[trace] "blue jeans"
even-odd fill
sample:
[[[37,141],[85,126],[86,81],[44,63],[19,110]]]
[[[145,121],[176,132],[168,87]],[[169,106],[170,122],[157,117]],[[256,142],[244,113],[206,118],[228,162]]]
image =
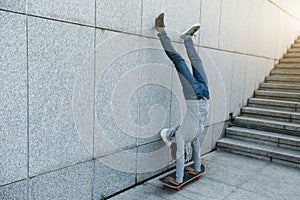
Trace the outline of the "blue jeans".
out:
[[[207,77],[204,69],[202,61],[195,49],[193,42],[191,37],[187,37],[184,41],[187,53],[191,63],[192,67],[193,75],[187,65],[185,61],[181,56],[174,48],[166,32],[164,31],[157,34],[165,51],[170,60],[173,62],[178,73],[180,81],[182,86],[185,99],[189,100],[204,99],[202,98],[209,99],[209,94]]]
[[[187,105],[187,111],[180,126],[177,126],[168,130],[167,135],[167,139],[170,141],[176,142],[176,182],[180,183],[183,181],[184,169],[184,152],[185,146],[189,146],[188,144],[192,143],[193,149],[194,167],[196,171],[200,172],[201,160],[201,147],[200,134],[202,134],[204,130],[204,124],[208,116],[209,104],[209,94],[207,78],[203,66],[202,62],[193,45],[192,37],[185,38],[184,42],[192,67],[193,75],[190,71],[185,61],[173,47],[170,40],[165,31],[158,34],[162,45],[167,55],[174,64],[180,79]]]

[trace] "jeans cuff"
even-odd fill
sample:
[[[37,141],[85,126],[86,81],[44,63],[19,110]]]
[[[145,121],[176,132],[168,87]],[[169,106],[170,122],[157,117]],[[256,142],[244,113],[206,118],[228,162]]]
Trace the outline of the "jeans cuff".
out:
[[[165,30],[163,31],[162,31],[158,33],[157,34],[158,38],[159,37],[167,36],[167,34]]]

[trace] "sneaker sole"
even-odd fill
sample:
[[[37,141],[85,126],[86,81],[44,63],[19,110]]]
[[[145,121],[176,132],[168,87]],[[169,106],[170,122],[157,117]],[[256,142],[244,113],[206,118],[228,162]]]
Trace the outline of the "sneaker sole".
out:
[[[188,35],[192,35],[191,36],[195,33],[200,29],[201,25],[202,24],[198,23],[196,24],[195,24],[191,27],[182,33],[181,36],[183,38]],[[196,29],[198,30],[195,30]]]

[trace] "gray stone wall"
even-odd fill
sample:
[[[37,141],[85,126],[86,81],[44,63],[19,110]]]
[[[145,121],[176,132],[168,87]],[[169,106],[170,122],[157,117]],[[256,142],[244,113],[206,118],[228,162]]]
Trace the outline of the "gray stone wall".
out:
[[[255,89],[286,50],[300,31],[300,21],[296,7],[300,6],[296,1],[238,0],[192,0],[188,1],[176,0],[161,1],[147,0],[120,1],[80,0],[67,1],[51,0],[0,0],[0,126],[0,199],[98,199],[102,196],[108,196],[153,176],[173,166],[170,153],[161,140],[158,134],[162,128],[177,125],[186,111],[179,80],[172,64],[165,55],[156,36],[153,26],[154,19],[161,11],[165,11],[167,30],[175,46],[182,55],[187,58],[183,44],[179,34],[191,25],[200,21],[202,28],[194,39],[195,45],[204,62],[210,84],[211,100],[210,116],[205,129],[202,153],[210,152],[214,148],[216,140],[221,137],[230,113],[238,114],[240,107],[244,105]]]

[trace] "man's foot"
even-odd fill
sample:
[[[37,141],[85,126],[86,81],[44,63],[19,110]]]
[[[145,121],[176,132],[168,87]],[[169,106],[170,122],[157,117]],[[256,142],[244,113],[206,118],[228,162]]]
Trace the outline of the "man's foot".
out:
[[[162,31],[165,27],[164,20],[164,13],[161,13],[155,20],[155,28],[158,32]]]
[[[162,130],[161,130],[160,134],[162,138],[162,139],[169,148],[170,148],[172,142],[167,139],[167,131],[170,129],[164,129]]]
[[[183,39],[187,36],[193,36],[200,28],[200,24],[198,23],[194,25],[182,33],[181,36]]]
[[[179,185],[179,183],[177,183],[175,179],[172,177],[169,176],[165,178],[165,180],[175,185]]]

